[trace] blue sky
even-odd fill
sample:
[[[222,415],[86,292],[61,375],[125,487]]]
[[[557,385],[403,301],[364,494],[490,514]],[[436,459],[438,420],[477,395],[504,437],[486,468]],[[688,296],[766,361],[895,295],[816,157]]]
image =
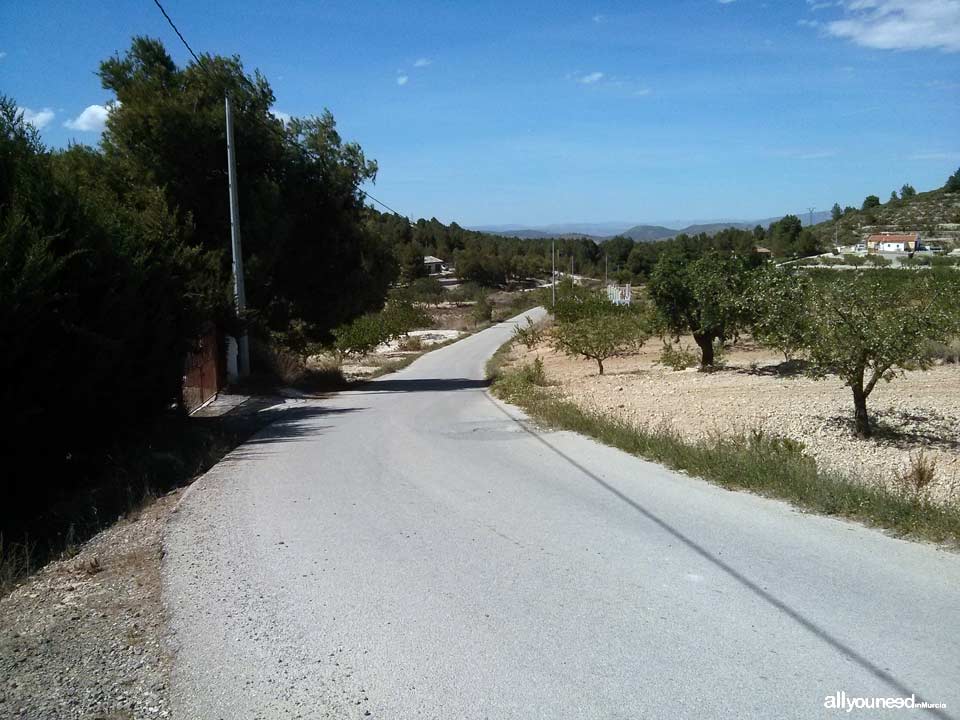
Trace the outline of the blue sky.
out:
[[[840,203],[858,205],[868,193],[886,196],[906,181],[923,190],[940,185],[960,164],[960,0],[696,0],[575,3],[547,2],[284,2],[164,0],[165,6],[195,50],[240,55],[249,71],[259,68],[273,84],[279,112],[306,116],[330,107],[345,138],[356,140],[381,167],[372,194],[403,213],[465,224],[637,221],[666,223],[723,218],[753,219]],[[126,48],[135,33],[162,38],[175,60],[185,64],[188,55],[150,0],[104,0],[94,3],[12,0],[0,4],[0,90],[26,109],[49,145],[97,141],[109,98],[95,74],[100,60]]]

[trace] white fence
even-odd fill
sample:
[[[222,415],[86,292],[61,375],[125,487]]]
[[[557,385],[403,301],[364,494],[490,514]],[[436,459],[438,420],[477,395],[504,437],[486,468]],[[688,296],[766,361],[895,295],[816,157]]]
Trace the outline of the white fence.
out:
[[[632,298],[632,288],[630,284],[622,286],[614,285],[609,285],[607,288],[608,298],[613,304],[620,305],[627,305],[631,304]]]

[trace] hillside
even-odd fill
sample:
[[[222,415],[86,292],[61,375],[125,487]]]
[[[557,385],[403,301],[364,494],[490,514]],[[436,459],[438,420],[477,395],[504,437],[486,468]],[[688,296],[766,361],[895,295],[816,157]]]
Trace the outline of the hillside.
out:
[[[948,244],[957,245],[960,241],[960,193],[947,193],[943,187],[935,190],[919,193],[905,199],[892,200],[878,206],[864,210],[847,210],[837,222],[831,220],[815,225],[813,230],[818,240],[826,247],[833,246],[835,241],[839,245],[849,245],[860,241],[864,235],[875,232],[892,231],[919,231],[927,241],[937,239]]]

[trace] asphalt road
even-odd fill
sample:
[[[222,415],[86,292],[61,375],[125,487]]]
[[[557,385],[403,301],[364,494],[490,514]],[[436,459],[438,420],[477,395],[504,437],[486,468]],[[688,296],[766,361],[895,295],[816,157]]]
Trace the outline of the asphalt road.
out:
[[[960,556],[925,545],[898,540],[858,525],[796,512],[782,503],[716,488],[566,432],[540,432],[485,392],[483,362],[513,331],[505,323],[421,358],[407,369],[328,400],[300,403],[196,482],[169,526],[164,572],[166,598],[178,648],[172,687],[176,718],[545,718],[807,718],[848,716],[823,707],[827,695],[905,697],[948,703],[940,718],[960,714]],[[927,711],[852,711],[851,717],[928,717]]]

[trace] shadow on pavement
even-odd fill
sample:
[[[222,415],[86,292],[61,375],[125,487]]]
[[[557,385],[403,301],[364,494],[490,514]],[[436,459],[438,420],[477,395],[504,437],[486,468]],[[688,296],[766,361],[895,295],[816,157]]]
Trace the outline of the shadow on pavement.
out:
[[[412,392],[441,392],[467,390],[480,390],[488,388],[491,381],[462,378],[425,378],[423,379],[392,379],[369,381],[350,389],[348,393],[389,393]]]

